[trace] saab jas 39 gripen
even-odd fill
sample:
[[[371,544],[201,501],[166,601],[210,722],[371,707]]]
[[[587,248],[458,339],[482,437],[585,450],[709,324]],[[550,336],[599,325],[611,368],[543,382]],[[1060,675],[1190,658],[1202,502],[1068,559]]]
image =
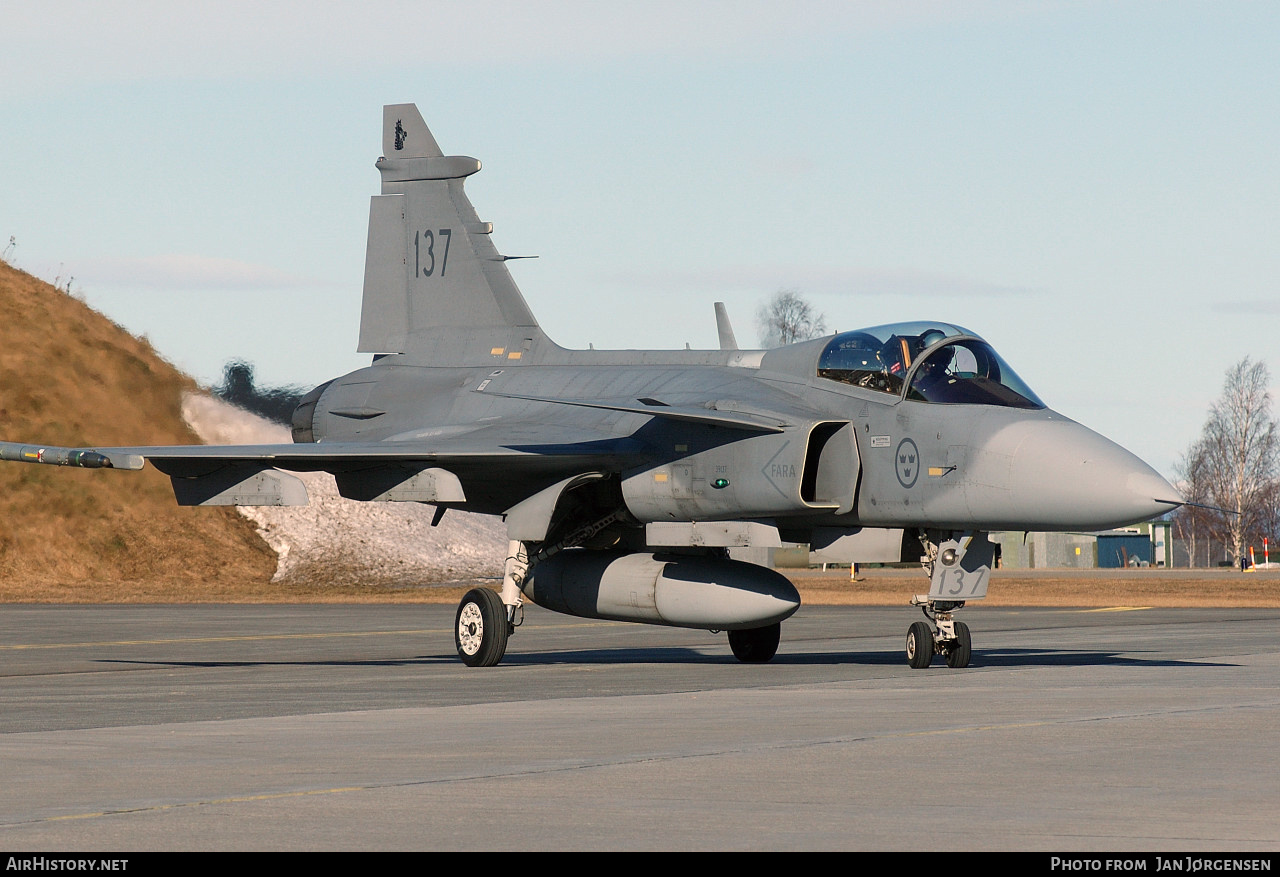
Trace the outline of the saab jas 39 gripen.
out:
[[[372,196],[358,350],[372,355],[371,365],[314,388],[294,411],[290,445],[53,448],[3,442],[0,457],[53,464],[138,469],[148,460],[169,477],[182,505],[305,505],[306,489],[289,471],[330,471],[342,496],[360,501],[433,503],[437,521],[450,508],[504,517],[509,543],[501,592],[478,587],[465,595],[456,613],[455,642],[459,658],[471,667],[496,665],[523,616],[522,600],[575,616],[725,631],[734,656],[745,662],[768,662],[778,649],[781,622],[797,611],[800,596],[786,577],[768,568],[729,558],[729,548],[806,543],[833,562],[922,562],[929,588],[912,599],[928,619],[910,625],[905,648],[911,667],[926,668],[937,654],[955,668],[969,664],[972,635],[955,610],[986,595],[994,554],[989,531],[1094,531],[1152,518],[1179,506],[1182,497],[1159,473],[1113,442],[1048,408],[984,339],[957,324],[917,322],[878,326],[769,350],[738,350],[724,310],[718,304],[719,350],[618,351],[562,349],[543,333],[462,187],[481,162],[443,154],[414,104],[384,107],[380,195]]]

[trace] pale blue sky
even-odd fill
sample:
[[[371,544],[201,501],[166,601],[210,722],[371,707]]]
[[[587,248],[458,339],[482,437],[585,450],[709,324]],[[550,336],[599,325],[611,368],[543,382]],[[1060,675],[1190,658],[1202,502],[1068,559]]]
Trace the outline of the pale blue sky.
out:
[[[713,301],[726,301],[741,342],[755,339],[754,310],[778,288],[798,288],[838,330],[922,317],[957,322],[987,337],[1049,405],[1120,442],[1166,473],[1198,431],[1228,367],[1247,354],[1280,371],[1280,167],[1280,3],[843,2],[417,3],[0,3],[0,248],[14,235],[16,264],[45,278],[74,276],[75,290],[201,380],[214,383],[228,357],[252,359],[263,382],[312,385],[368,362],[355,352],[369,196],[377,191],[381,104],[416,101],[444,150],[485,162],[467,189],[502,253],[540,255],[510,267],[545,330],[565,347],[714,347]]]

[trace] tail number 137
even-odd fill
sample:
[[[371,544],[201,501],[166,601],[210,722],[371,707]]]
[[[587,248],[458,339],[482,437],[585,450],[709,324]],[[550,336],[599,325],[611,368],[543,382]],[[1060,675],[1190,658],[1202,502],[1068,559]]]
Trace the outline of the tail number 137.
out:
[[[415,257],[415,277],[432,277],[438,266],[440,278],[445,275],[452,230],[448,228],[433,230],[415,231],[414,243]]]

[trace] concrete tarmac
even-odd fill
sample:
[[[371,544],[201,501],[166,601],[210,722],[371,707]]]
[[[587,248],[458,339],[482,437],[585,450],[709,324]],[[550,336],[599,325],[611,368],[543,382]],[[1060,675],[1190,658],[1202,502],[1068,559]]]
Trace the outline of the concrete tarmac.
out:
[[[1120,851],[1274,851],[1280,849],[1280,821],[1274,816],[1276,727],[1280,727],[1280,610],[1022,609],[971,607],[962,611],[974,634],[973,665],[965,670],[907,668],[902,643],[917,611],[903,608],[805,607],[784,626],[780,654],[770,665],[737,664],[721,634],[565,618],[532,607],[499,668],[469,669],[457,662],[452,643],[453,608],[440,606],[8,606],[0,610],[0,847],[15,851],[515,849],[520,850],[787,850],[796,849]]]

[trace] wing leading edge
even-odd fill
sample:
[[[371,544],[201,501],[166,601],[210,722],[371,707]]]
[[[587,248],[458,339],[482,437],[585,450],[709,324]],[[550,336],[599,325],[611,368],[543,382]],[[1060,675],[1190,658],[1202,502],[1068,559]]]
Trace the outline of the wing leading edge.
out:
[[[436,502],[469,507],[473,504],[463,485],[480,483],[499,465],[517,493],[533,492],[557,480],[587,472],[618,471],[639,464],[643,456],[640,444],[631,439],[599,438],[558,443],[511,441],[500,444],[467,437],[467,441],[392,441],[357,443],[155,446],[72,448],[0,442],[0,459],[86,468],[142,469],[147,461],[171,478],[177,502],[182,505],[305,505],[308,501],[304,484],[284,471],[333,473],[342,496],[362,500]],[[505,507],[481,507],[476,509],[500,513]]]

